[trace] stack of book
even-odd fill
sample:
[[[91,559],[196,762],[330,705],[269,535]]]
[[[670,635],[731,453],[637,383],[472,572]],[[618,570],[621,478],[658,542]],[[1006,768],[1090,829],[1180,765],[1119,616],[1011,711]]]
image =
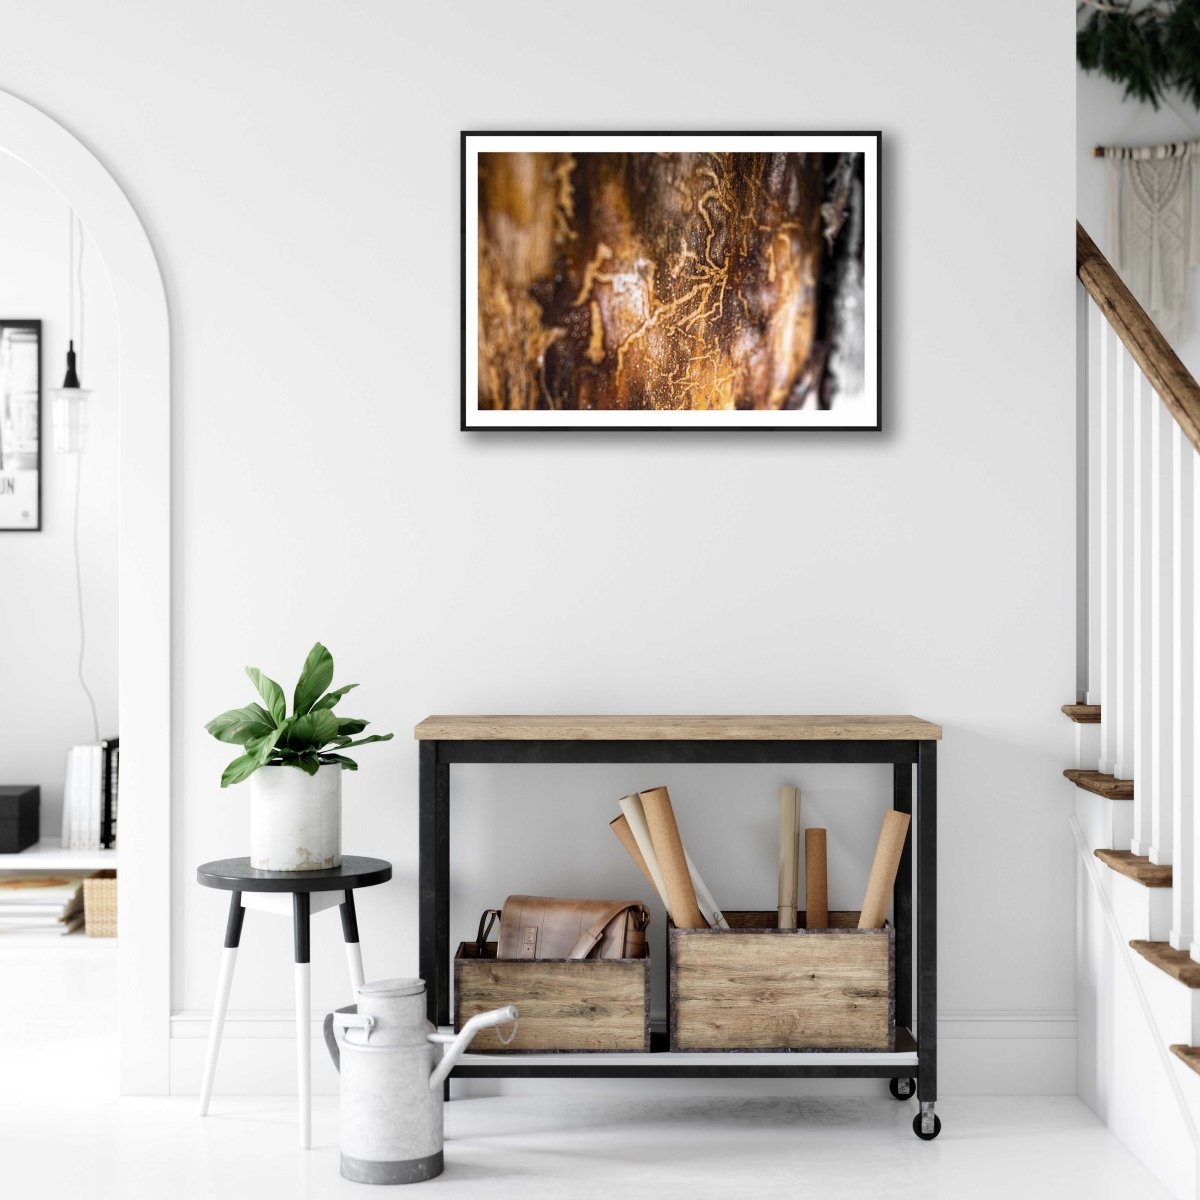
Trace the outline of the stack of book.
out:
[[[82,882],[86,873],[62,872],[25,872],[0,875],[0,936],[27,934],[70,934],[84,925],[83,889]]]
[[[66,768],[63,805],[61,843],[63,848],[77,850],[94,850],[114,848],[116,844],[117,814],[119,791],[119,739],[112,738],[95,745],[75,746],[69,751]]]

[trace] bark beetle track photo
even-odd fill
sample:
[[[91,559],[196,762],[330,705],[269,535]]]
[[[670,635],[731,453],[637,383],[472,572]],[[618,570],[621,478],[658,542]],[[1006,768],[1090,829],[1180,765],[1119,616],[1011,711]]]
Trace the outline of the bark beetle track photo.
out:
[[[863,155],[776,153],[521,153],[480,153],[478,175],[479,406],[491,409],[657,410],[780,409],[829,406],[837,400],[827,375],[839,259],[858,250],[845,237]]]

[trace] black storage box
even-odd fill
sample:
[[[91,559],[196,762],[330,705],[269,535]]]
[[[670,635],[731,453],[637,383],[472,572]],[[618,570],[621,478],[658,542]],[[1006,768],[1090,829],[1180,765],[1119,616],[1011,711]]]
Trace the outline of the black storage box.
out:
[[[14,853],[22,851],[39,841],[40,822],[40,789],[38,785],[0,785],[0,853]]]

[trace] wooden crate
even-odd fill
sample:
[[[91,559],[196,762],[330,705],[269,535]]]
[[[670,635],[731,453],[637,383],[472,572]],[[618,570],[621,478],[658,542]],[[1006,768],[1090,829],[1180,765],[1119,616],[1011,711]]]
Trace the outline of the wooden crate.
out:
[[[724,912],[732,929],[669,929],[671,1049],[682,1051],[733,1050],[893,1050],[895,1046],[895,928],[857,930],[858,912],[829,912],[830,929],[777,930],[775,912]]]
[[[482,1053],[544,1052],[642,1052],[650,1049],[650,958],[611,960],[497,960],[495,942],[488,942],[479,957],[474,943],[460,943],[454,959],[455,1030],[477,1013],[514,1003],[520,1013],[517,1035],[510,1045],[501,1044],[496,1029],[487,1029],[475,1038],[470,1051]]]
[[[110,870],[102,870],[83,880],[85,932],[88,937],[117,937],[117,872]]]

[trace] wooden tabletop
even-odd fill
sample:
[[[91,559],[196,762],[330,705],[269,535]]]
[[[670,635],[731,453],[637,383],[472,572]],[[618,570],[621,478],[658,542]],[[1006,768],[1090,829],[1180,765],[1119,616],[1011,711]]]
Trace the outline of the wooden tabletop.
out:
[[[844,741],[939,740],[943,734],[940,726],[910,715],[781,715],[725,716],[678,715],[527,716],[441,715],[428,717],[415,727],[414,735],[417,740],[470,741],[511,740],[631,740]]]

